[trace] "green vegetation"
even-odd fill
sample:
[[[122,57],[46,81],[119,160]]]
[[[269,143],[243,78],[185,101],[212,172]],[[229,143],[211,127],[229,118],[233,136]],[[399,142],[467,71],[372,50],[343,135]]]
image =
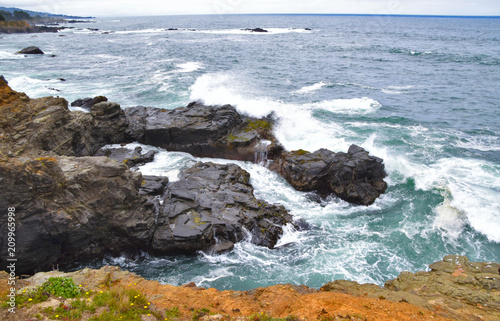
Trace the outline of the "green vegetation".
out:
[[[272,130],[272,124],[269,122],[265,120],[261,119],[256,119],[258,120],[253,120],[248,122],[248,124],[245,128],[244,131],[248,132],[254,130],[263,130],[267,131]]]
[[[0,20],[5,20],[12,21],[17,20],[15,21],[30,20],[33,18],[26,12],[21,10],[14,10],[12,13],[8,11],[4,10],[0,10]]]
[[[302,149],[300,149],[298,150],[290,152],[294,155],[298,156],[302,156],[309,153],[309,152]]]
[[[9,12],[4,10],[0,10],[0,16],[2,16],[3,20],[14,20],[14,16]],[[1,18],[0,20],[2,20]]]
[[[50,294],[58,297],[67,298],[75,298],[81,296],[81,289],[74,283],[73,279],[66,277],[52,277],[42,284],[41,289]]]
[[[172,307],[174,308],[167,309],[165,312],[165,320],[170,321],[175,321],[180,319],[181,314],[178,308],[176,307]]]
[[[72,278],[62,277],[51,277],[39,287],[32,289],[24,289],[15,296],[17,308],[32,307],[36,304],[46,301],[52,296],[59,300],[59,304],[57,307],[51,306],[33,312],[33,317],[40,320],[46,318],[57,320],[73,320],[108,321],[121,320],[140,321],[142,315],[148,315],[152,316],[157,320],[178,320],[180,316],[179,308],[173,308],[169,310],[165,311],[165,318],[159,313],[151,311],[151,304],[144,295],[134,289],[126,290],[122,288],[116,289],[109,289],[105,284],[101,285],[102,290],[95,291],[91,289],[86,289],[81,285],[76,285]],[[2,309],[11,307],[6,300],[1,305]]]
[[[15,10],[13,13],[15,20],[30,20],[31,18],[31,17],[27,12],[19,10]]]

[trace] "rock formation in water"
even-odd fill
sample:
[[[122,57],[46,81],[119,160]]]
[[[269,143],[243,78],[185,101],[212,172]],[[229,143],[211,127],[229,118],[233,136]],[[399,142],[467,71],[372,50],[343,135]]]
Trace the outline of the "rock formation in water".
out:
[[[323,197],[333,194],[344,200],[355,204],[366,205],[372,204],[388,188],[383,179],[387,176],[382,159],[370,155],[361,147],[352,144],[347,153],[336,153],[323,149],[310,153],[302,150],[287,152],[272,133],[275,119],[271,116],[261,119],[257,119],[240,115],[232,105],[217,106],[207,106],[197,103],[192,103],[185,107],[168,110],[146,107],[137,107],[124,109],[130,124],[128,132],[130,140],[167,149],[171,151],[183,151],[198,157],[222,158],[257,162],[268,159],[275,161],[268,168],[279,173],[296,189],[302,191],[316,191]]]
[[[16,53],[19,54],[39,54],[43,55],[44,53],[41,49],[35,46],[31,46],[23,49]]]
[[[372,204],[379,196],[385,192],[387,185],[384,180],[387,175],[384,169],[383,160],[374,156],[370,156],[368,152],[359,146],[351,145],[347,153],[334,153],[326,149],[321,149],[313,153],[307,152],[302,150],[282,153],[278,159],[270,167],[278,172],[296,189],[302,191],[316,191],[323,196],[334,194],[342,199],[355,204],[368,205]]]
[[[249,235],[251,242],[273,248],[282,232],[281,225],[291,223],[291,217],[284,208],[255,199],[249,180],[249,174],[235,165],[198,164],[184,172],[181,180],[167,187],[167,178],[147,176],[145,180],[139,172],[130,171],[128,165],[138,161],[149,161],[154,155],[135,150],[131,154],[113,150],[108,154],[119,161],[103,156],[93,156],[103,145],[124,142],[129,127],[128,120],[118,104],[103,102],[93,105],[88,113],[68,111],[68,102],[60,98],[29,99],[26,95],[11,90],[5,81],[0,80],[0,178],[3,187],[0,193],[0,206],[4,208],[14,207],[16,211],[16,253],[18,274],[51,268],[55,264],[64,264],[101,257],[106,254],[119,255],[123,253],[153,252],[158,254],[193,253],[199,250],[212,250],[220,252]],[[6,268],[7,236],[3,233],[0,239],[0,266]],[[0,230],[7,230],[7,213],[0,217]]]

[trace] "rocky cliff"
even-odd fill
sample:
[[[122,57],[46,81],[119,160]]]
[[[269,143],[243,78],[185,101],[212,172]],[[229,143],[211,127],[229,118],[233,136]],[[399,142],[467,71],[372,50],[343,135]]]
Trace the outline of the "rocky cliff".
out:
[[[221,291],[197,287],[194,283],[177,287],[146,280],[132,273],[108,266],[95,270],[87,269],[70,273],[53,272],[39,273],[28,279],[19,281],[20,289],[18,293],[20,305],[14,318],[4,309],[0,309],[0,319],[5,320],[28,320],[38,314],[39,319],[55,318],[61,319],[68,315],[77,316],[72,320],[82,320],[97,316],[117,319],[158,320],[371,320],[458,320],[462,321],[475,320],[495,321],[500,319],[499,269],[500,264],[488,262],[471,262],[464,256],[446,256],[444,260],[430,265],[431,272],[403,272],[397,279],[388,281],[384,287],[341,280],[325,284],[320,290],[298,285],[278,285],[246,291]],[[36,296],[36,289],[50,277],[69,277],[84,290],[78,299],[65,299],[47,293]],[[0,273],[0,295],[7,290],[1,279],[8,276]],[[86,302],[83,306],[73,302]]]

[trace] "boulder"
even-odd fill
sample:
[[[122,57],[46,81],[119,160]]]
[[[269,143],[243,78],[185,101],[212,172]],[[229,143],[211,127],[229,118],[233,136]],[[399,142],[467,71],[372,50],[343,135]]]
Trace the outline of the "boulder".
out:
[[[30,46],[23,49],[16,53],[21,54],[44,54],[44,52],[39,48],[35,46]]]
[[[326,149],[321,149],[312,153],[302,150],[282,153],[280,157],[269,167],[283,176],[295,189],[302,191],[316,191],[322,196],[333,194],[344,200],[355,204],[370,205],[386,190],[387,186],[383,179],[387,176],[382,159],[372,156],[364,149],[352,144],[347,153],[334,153]]]
[[[128,118],[133,125],[130,129],[130,135],[133,139],[146,144],[176,150],[181,150],[187,147],[192,148],[194,154],[207,153],[211,150],[210,143],[215,141],[228,134],[231,129],[242,122],[241,117],[233,107],[229,105],[215,107],[211,106],[206,106],[196,103],[191,103],[186,107],[182,107],[171,110],[142,107],[127,108],[125,111]]]
[[[200,162],[181,173],[181,179],[170,184],[166,190],[163,200],[164,204],[163,212],[158,216],[158,226],[153,237],[152,248],[157,253],[193,253],[199,250],[212,250],[219,252],[227,250],[232,247],[231,243],[235,243],[247,238],[254,244],[273,248],[283,232],[282,226],[291,222],[292,218],[283,206],[269,204],[254,197],[253,188],[249,182],[250,174],[235,164],[222,165]]]

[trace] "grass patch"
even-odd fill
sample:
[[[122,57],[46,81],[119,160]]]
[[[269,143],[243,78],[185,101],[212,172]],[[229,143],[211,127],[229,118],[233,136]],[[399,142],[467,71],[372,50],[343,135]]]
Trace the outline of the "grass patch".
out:
[[[18,308],[29,307],[47,300],[51,296],[59,299],[59,305],[56,307],[47,307],[33,312],[33,319],[40,319],[48,318],[54,320],[64,320],[115,321],[140,321],[142,315],[151,315],[157,320],[166,320],[161,314],[151,311],[151,304],[143,294],[134,289],[130,289],[126,290],[122,288],[115,289],[89,290],[85,290],[81,285],[77,286],[71,278],[60,278],[50,278],[36,289],[26,289],[16,296],[16,305]],[[165,313],[167,320],[179,320],[180,314],[176,307]]]

